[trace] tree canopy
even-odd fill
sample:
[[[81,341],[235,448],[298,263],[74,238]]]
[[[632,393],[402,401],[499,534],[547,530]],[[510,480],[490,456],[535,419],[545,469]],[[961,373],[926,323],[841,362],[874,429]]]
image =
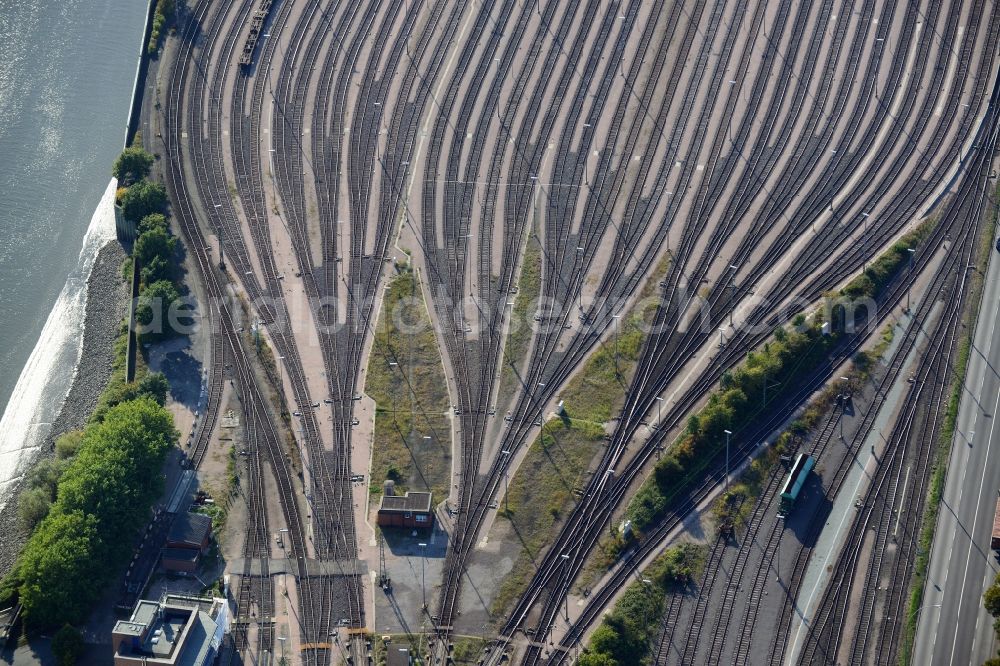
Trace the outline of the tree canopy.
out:
[[[128,187],[121,197],[120,204],[124,215],[126,219],[137,222],[147,216],[154,213],[161,213],[165,208],[167,200],[166,191],[162,184],[156,183],[144,178]]]
[[[177,437],[171,414],[147,395],[109,408],[102,421],[87,426],[78,451],[59,480],[56,501],[26,544],[11,578],[4,585],[16,588],[23,606],[25,621],[34,626],[54,626],[83,619],[111,572],[128,558],[132,548],[133,537],[146,520],[152,504],[163,490],[161,470],[168,448],[176,443]]]
[[[162,213],[152,213],[140,219],[138,226],[138,233],[142,234],[156,229],[160,229],[165,232],[168,232],[167,217]]]
[[[155,157],[140,147],[129,147],[124,149],[115,161],[112,168],[112,173],[122,186],[127,186],[141,180],[147,176]]]
[[[168,234],[165,228],[154,228],[140,234],[135,243],[133,250],[133,255],[139,262],[143,284],[150,284],[162,280],[173,280],[173,259],[177,243],[177,239]],[[146,216],[144,221],[154,216]]]
[[[136,319],[144,328],[141,334],[144,339],[155,340],[170,337],[174,332],[169,317],[170,306],[180,299],[180,294],[172,282],[165,280],[160,280],[148,285],[141,294],[138,301],[136,311]]]

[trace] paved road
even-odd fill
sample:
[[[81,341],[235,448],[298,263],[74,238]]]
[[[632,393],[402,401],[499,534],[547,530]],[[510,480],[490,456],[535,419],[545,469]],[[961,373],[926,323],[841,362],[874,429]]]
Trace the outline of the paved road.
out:
[[[1000,265],[995,255],[991,260],[958,418],[944,494],[939,517],[915,644],[914,664],[956,665],[979,664],[996,653],[997,645],[992,628],[992,619],[982,606],[982,593],[1000,569],[1000,565],[989,547],[998,490],[1000,486],[1000,431],[995,417],[1000,408]]]

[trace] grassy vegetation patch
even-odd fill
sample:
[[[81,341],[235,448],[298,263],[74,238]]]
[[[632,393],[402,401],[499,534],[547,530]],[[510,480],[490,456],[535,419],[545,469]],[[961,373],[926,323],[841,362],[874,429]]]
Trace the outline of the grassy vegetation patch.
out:
[[[373,494],[381,493],[383,480],[393,479],[401,490],[431,490],[439,500],[447,494],[451,467],[451,431],[448,416],[449,400],[438,347],[416,276],[408,266],[396,265],[397,274],[390,282],[375,331],[373,349],[370,355],[365,390],[377,402],[373,443],[371,477]]]
[[[498,393],[498,405],[505,406],[512,400],[521,384],[521,375],[524,368],[524,362],[529,353],[532,335],[532,329],[529,323],[532,319],[531,309],[540,295],[542,266],[541,246],[536,234],[531,232],[525,247],[517,293],[508,298],[508,302],[514,303],[510,319],[511,323],[504,350]]]
[[[594,633],[589,645],[577,663],[582,666],[612,666],[616,664],[649,664],[651,659],[650,648],[658,632],[665,608],[665,600],[668,593],[684,588],[700,575],[706,559],[706,546],[683,543],[666,549],[628,588]]]
[[[654,269],[638,297],[636,306],[625,316],[619,320],[619,329],[589,356],[580,372],[573,376],[561,393],[566,411],[572,418],[599,423],[607,422],[623,405],[626,389],[632,378],[644,343],[647,326],[651,322],[656,310],[646,301],[655,291],[670,265],[670,258],[663,258]]]
[[[454,640],[454,647],[451,654],[453,664],[457,666],[469,666],[478,665],[484,649],[489,642],[481,638],[459,637]]]
[[[606,423],[623,402],[626,389],[639,357],[645,336],[639,326],[639,316],[627,318],[618,334],[594,351],[585,363],[582,371],[571,379],[561,393],[566,411],[571,417],[596,423]]]
[[[646,300],[655,293],[670,265],[670,257],[664,257],[651,272],[637,298],[637,304],[623,318],[616,345],[614,336],[593,352],[580,371],[571,378],[560,394],[565,403],[566,419],[552,421],[546,425],[546,435],[558,433],[554,428],[584,433],[583,439],[573,452],[569,468],[575,474],[586,471],[595,457],[603,448],[604,434],[603,425],[622,404],[626,387],[634,372],[644,339],[644,323],[650,323],[655,312]],[[523,549],[501,588],[494,603],[494,612],[502,612],[511,606],[526,585],[534,570],[534,562],[560,517],[571,511],[576,502],[572,487],[566,486],[566,478],[556,466],[561,465],[557,456],[547,456],[545,449],[536,438],[527,457],[519,467],[511,483],[511,514],[515,511],[515,494],[520,489],[531,488],[530,506],[546,508],[544,512],[528,512],[520,518],[512,517],[515,531],[521,538]],[[582,489],[587,479],[580,478],[576,489]]]
[[[843,288],[842,294],[849,297],[869,296],[875,298],[879,297],[904,265],[908,265],[911,253],[909,249],[918,247],[930,234],[938,222],[937,216],[929,219],[902,237],[867,267],[863,273],[854,279]]]
[[[494,616],[505,614],[525,588],[535,569],[535,564],[551,541],[561,519],[571,511],[577,500],[576,493],[586,486],[590,464],[605,444],[604,430],[588,422],[556,419],[545,424],[544,434],[533,442],[516,475],[510,480],[509,495],[506,501],[501,500],[498,522],[507,521],[512,533],[508,540],[519,544],[520,550],[512,570],[500,587],[491,609]]]

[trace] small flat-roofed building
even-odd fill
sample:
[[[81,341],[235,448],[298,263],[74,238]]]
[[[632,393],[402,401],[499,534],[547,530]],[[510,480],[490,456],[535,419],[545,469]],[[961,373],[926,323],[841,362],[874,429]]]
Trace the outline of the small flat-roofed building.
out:
[[[144,600],[138,602],[129,620],[117,622],[112,633],[112,644],[115,666],[138,666],[143,664],[155,666],[203,666],[213,662],[228,626],[228,603],[223,598],[199,598],[168,594],[159,602]]]
[[[165,570],[178,572],[191,573],[196,571],[200,562],[201,552],[202,551],[190,548],[163,548],[161,551],[161,564]]]
[[[386,661],[386,666],[410,666],[411,662],[410,655],[408,648],[402,647],[387,646]]]
[[[434,514],[432,508],[432,494],[428,492],[408,492],[404,495],[383,495],[377,515],[377,524],[381,527],[432,528],[434,520]]]
[[[166,548],[188,548],[203,551],[207,549],[211,535],[212,521],[210,516],[198,513],[186,512],[177,515],[171,527],[166,544]]]

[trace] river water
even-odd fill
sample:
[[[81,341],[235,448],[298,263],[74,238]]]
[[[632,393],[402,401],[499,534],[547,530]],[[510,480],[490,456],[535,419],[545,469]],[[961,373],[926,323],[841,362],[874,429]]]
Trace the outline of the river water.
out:
[[[86,281],[95,252],[114,229],[108,206],[111,199],[110,166],[122,147],[146,10],[146,0],[0,0],[0,405],[4,406],[0,429],[0,504],[5,503],[5,488],[22,470],[23,453],[35,447],[68,391],[79,352]]]

